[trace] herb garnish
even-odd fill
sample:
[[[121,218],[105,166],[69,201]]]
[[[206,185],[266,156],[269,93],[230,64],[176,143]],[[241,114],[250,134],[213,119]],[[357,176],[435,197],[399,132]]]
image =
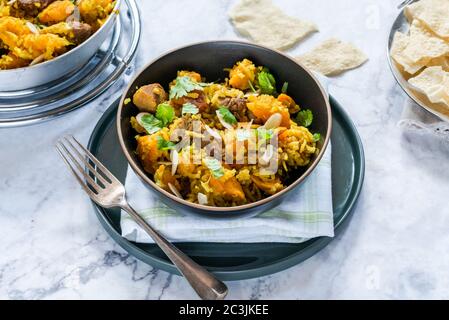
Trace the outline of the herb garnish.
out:
[[[162,122],[151,114],[146,114],[141,117],[139,125],[140,124],[148,133],[148,134],[152,134],[158,131],[162,128]]]
[[[276,82],[274,77],[269,71],[266,67],[260,72],[259,72],[257,76],[258,84],[262,94],[267,94],[271,95],[275,93],[276,91]]]
[[[296,122],[302,126],[307,127],[308,127],[312,124],[313,118],[313,114],[311,110],[307,109],[299,111],[296,118]]]
[[[204,161],[206,165],[209,169],[215,178],[219,178],[223,176],[224,174],[224,170],[219,160],[218,160],[214,158],[205,158]]]
[[[163,103],[159,105],[158,106],[156,110],[156,118],[160,120],[162,124],[162,126],[165,126],[173,121],[175,114],[173,107],[167,103]]]
[[[164,138],[159,135],[157,137],[157,146],[158,150],[163,150],[165,151],[170,149],[174,149],[176,145],[176,144],[170,141],[165,140]]]
[[[232,125],[237,124],[237,121],[234,115],[228,109],[224,107],[220,107],[217,111],[221,116],[225,122]]]
[[[182,107],[182,115],[187,114],[197,114],[199,111],[198,107],[195,105],[191,103],[184,103]]]
[[[170,89],[169,99],[177,98],[175,99],[180,98],[187,95],[190,92],[196,90],[203,90],[203,88],[201,84],[194,81],[189,77],[187,76],[183,76],[181,77],[177,77],[175,81],[175,85]]]

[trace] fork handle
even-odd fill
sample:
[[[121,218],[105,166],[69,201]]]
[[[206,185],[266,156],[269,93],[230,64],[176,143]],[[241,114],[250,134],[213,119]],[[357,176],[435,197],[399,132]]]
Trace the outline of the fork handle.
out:
[[[172,244],[144,220],[128,203],[121,205],[121,208],[127,212],[137,223],[141,228],[145,230],[173,263],[187,280],[199,296],[201,298],[207,300],[223,300],[227,294],[228,290],[227,286],[204,268],[198,264]]]

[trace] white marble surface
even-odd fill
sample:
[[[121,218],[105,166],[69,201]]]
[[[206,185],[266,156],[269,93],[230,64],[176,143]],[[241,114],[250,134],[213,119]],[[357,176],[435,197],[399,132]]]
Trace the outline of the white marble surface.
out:
[[[405,96],[396,85],[387,66],[385,46],[389,27],[396,13],[395,5],[401,1],[380,0],[296,1],[274,1],[290,14],[317,22],[321,31],[296,48],[293,53],[303,52],[320,41],[332,36],[351,41],[367,53],[371,61],[362,67],[332,80],[330,91],[343,105],[359,129],[366,150],[366,181],[356,213],[347,230],[321,252],[300,265],[274,275],[248,281],[230,282],[230,298],[254,299],[367,298],[449,298],[449,208],[446,201],[449,191],[449,144],[435,139],[402,132],[397,126]],[[53,148],[54,141],[64,133],[72,133],[86,143],[93,127],[110,102],[112,90],[88,106],[54,121],[29,127],[0,130],[0,299],[187,299],[196,297],[183,279],[155,269],[131,257],[109,238],[98,222],[87,198],[69,174]],[[227,19],[226,11],[235,1],[217,0],[139,0],[144,18],[143,38],[137,62],[138,66],[169,49],[196,41],[237,37]]]

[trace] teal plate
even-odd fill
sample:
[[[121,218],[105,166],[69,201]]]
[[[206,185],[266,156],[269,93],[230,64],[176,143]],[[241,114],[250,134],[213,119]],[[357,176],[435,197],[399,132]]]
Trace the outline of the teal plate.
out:
[[[319,237],[300,244],[274,243],[233,244],[215,243],[177,243],[178,247],[201,265],[204,266],[222,280],[226,281],[239,280],[259,277],[281,271],[302,262],[315,254],[326,246],[334,238],[324,237]],[[332,176],[335,235],[339,234],[349,221],[363,185],[365,166],[363,147],[360,138],[354,125],[337,101],[331,97],[331,104],[333,113],[332,150]],[[99,121],[93,132],[89,142],[89,150],[124,183],[128,168],[128,165],[120,147],[117,136],[115,121],[118,100],[108,109]],[[131,242],[121,237],[120,218],[120,209],[105,209],[94,204],[96,214],[102,225],[113,239],[125,250],[140,260],[157,268],[179,275],[178,271],[157,246],[153,244],[143,244]]]

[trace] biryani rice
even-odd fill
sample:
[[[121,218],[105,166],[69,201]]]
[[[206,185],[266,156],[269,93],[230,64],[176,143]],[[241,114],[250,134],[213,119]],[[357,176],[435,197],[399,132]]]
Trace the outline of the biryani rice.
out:
[[[158,186],[169,192],[174,186],[186,201],[199,204],[199,193],[202,200],[207,199],[207,205],[222,207],[236,206],[254,202],[281,191],[296,176],[299,169],[308,165],[315,154],[319,151],[316,144],[316,137],[305,127],[293,120],[301,109],[290,96],[285,93],[261,94],[262,83],[258,83],[258,75],[264,68],[255,66],[250,60],[245,59],[237,63],[230,71],[229,78],[222,83],[205,83],[201,75],[192,71],[179,71],[176,80],[170,83],[170,99],[162,103],[164,107],[149,105],[134,105],[141,110],[147,110],[151,107],[158,111],[141,116],[143,123],[138,123],[137,116],[131,118],[131,126],[136,130],[137,148],[136,152],[144,168],[152,177]],[[260,162],[254,163],[250,161],[251,156],[249,151],[254,142],[257,146],[257,151],[262,154],[268,152],[268,145],[252,139],[257,137],[269,117],[277,113],[283,117],[279,127],[272,129],[272,139],[277,138],[277,146],[272,147],[270,158],[276,160],[277,170],[273,173],[265,173]],[[175,133],[178,129],[185,130],[185,137],[207,138],[217,142],[220,136],[222,160],[219,168],[212,168],[207,159],[212,156],[203,141],[200,146],[193,144],[182,146]],[[175,117],[165,126],[161,125],[164,119],[159,113],[159,107],[168,112],[172,107]],[[235,119],[236,123],[225,123],[216,113],[224,107],[227,116]],[[238,154],[242,156],[239,162],[226,163],[225,159],[226,151],[230,151],[234,157]],[[175,148],[177,153],[176,173],[172,175],[172,162],[170,154]],[[196,89],[190,91],[176,91],[181,87],[178,82],[182,80]],[[145,86],[136,91],[133,97],[151,94]],[[156,123],[162,127],[156,133],[148,133],[148,126]],[[197,114],[183,114],[183,109],[186,105]],[[200,131],[196,132],[193,127],[194,120],[200,122]],[[239,131],[249,134],[246,138],[239,142]],[[195,162],[194,155],[196,149],[200,149],[199,162]],[[148,104],[153,99],[132,99],[136,101],[144,101]],[[187,77],[193,84],[188,82],[180,77]],[[179,92],[184,96],[174,97]],[[255,93],[250,87],[257,88]],[[198,89],[198,85],[202,85],[202,90]],[[226,130],[230,125],[232,130]],[[166,147],[161,147],[161,141]],[[246,85],[241,81],[248,81]]]

